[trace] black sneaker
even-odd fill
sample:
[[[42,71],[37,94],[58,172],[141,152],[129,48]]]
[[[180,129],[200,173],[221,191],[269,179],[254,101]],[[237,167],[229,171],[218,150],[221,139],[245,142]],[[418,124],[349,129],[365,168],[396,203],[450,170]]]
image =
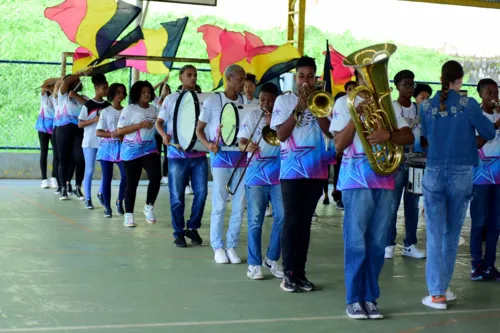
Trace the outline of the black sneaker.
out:
[[[107,218],[111,218],[112,216],[112,212],[111,208],[106,208],[104,211],[104,216]]]
[[[73,190],[71,183],[68,183],[67,186],[67,191],[69,195],[72,195],[74,191]]]
[[[312,282],[308,281],[304,274],[297,274],[296,277],[296,281],[297,285],[301,290],[306,291],[314,291],[316,288],[314,284]]]
[[[174,243],[176,247],[180,247],[184,248],[187,247],[186,241],[184,235],[180,235],[175,238]]]
[[[97,193],[97,197],[99,201],[99,203],[101,207],[105,207],[105,205],[102,193]],[[123,215],[122,213],[121,215]]]
[[[74,192],[73,190],[74,195],[78,198],[77,199],[81,201],[85,200],[85,198],[81,191],[81,190],[80,186],[76,186]]]
[[[482,281],[483,279],[484,272],[481,266],[479,265],[478,265],[472,269],[470,277],[472,281]]]
[[[365,302],[365,306],[364,308],[366,312],[369,319],[382,319],[384,318],[382,314],[380,312],[378,308],[374,303],[370,302]]]
[[[62,193],[62,189],[59,185],[56,191],[56,192],[53,193],[56,195],[58,195]]]
[[[368,315],[361,303],[357,302],[352,304],[347,305],[346,312],[349,317],[353,319],[368,319]]]
[[[89,199],[90,200],[85,200],[85,208],[90,210],[94,209],[94,207],[91,200]]]
[[[328,197],[326,197],[323,201],[323,205],[329,205],[330,203],[330,201]]]
[[[191,239],[191,243],[195,245],[201,245],[202,243],[202,239],[199,235],[197,231],[197,229],[190,229],[192,230],[187,229],[185,233],[185,235],[186,237]]]
[[[341,200],[339,200],[338,202],[337,200],[336,209],[340,210],[344,210],[344,206]]]
[[[280,286],[283,291],[290,292],[300,292],[300,289],[297,283],[296,277],[294,276],[292,272],[284,272],[284,277]]]
[[[115,204],[116,210],[117,210],[117,214],[120,215],[120,216],[125,214],[123,206],[123,200],[117,200]]]
[[[486,280],[500,281],[500,272],[494,267],[490,267],[483,271],[483,278]]]
[[[62,188],[61,193],[59,200],[68,200],[68,192],[66,188]]]

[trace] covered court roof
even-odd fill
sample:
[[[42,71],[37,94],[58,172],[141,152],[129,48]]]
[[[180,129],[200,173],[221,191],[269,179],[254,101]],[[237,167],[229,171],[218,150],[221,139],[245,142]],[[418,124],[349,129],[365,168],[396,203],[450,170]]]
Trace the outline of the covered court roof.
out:
[[[420,2],[425,3],[432,3],[446,5],[456,5],[463,6],[476,7],[489,8],[500,9],[500,0],[399,0],[402,1]]]

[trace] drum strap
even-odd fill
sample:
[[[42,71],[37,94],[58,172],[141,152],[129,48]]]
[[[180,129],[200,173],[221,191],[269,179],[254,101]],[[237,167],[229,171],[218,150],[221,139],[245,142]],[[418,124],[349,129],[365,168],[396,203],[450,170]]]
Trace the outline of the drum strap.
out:
[[[215,93],[219,96],[221,105],[220,107],[222,110],[222,106],[223,107],[225,103],[224,103],[222,98],[222,94],[221,92],[217,92]],[[245,103],[244,102],[244,101],[243,97],[241,93],[238,93],[238,101],[239,103],[241,97],[241,104]]]

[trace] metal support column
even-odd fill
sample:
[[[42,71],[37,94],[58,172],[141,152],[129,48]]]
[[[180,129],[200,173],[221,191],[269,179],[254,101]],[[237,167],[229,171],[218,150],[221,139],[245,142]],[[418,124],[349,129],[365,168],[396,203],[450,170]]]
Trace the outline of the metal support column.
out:
[[[289,42],[296,45],[298,50],[300,54],[304,54],[304,46],[305,24],[305,20],[306,0],[288,0],[288,22],[287,37]]]

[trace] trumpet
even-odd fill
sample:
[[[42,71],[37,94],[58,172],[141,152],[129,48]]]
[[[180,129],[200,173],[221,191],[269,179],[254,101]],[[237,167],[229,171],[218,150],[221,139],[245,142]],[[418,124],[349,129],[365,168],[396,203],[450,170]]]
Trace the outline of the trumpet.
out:
[[[247,153],[246,151],[251,142],[254,135],[259,125],[267,110],[261,109],[262,111],[256,126],[254,128],[247,142],[243,151],[242,155],[238,161],[226,185],[226,189],[229,194],[234,195],[243,179],[247,169],[250,162],[254,156],[257,150],[254,150],[249,158],[248,157],[247,163],[233,191],[231,187],[232,182],[237,170],[237,167],[240,165],[244,158],[247,158]],[[266,125],[262,130],[261,136],[257,142],[258,146],[262,139],[268,144],[275,146],[279,146],[280,142],[275,131],[270,128],[270,125]]]
[[[315,85],[315,90],[308,96],[307,103],[307,107],[312,115],[318,118],[322,118],[327,117],[330,113],[334,103],[333,95],[324,90],[322,83],[318,83],[321,85]],[[299,124],[301,123],[304,112],[299,112],[296,108],[294,111],[294,116],[297,123]],[[305,97],[306,91],[307,90],[303,90],[299,98],[299,101]],[[301,86],[304,88],[308,85],[305,83]]]
[[[493,104],[494,108],[494,110],[498,113],[500,113],[500,100],[491,100],[490,102]]]

